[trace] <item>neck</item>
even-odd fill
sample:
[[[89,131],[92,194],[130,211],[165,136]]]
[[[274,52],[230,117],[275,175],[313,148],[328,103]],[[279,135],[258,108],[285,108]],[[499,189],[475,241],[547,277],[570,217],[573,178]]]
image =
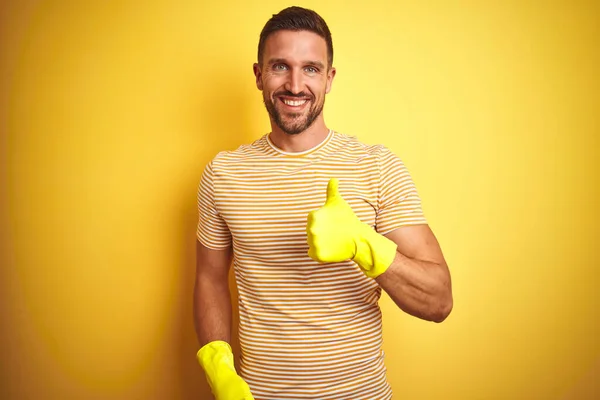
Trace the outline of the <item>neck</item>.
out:
[[[329,129],[325,124],[321,114],[310,127],[301,133],[292,135],[284,132],[275,124],[271,121],[272,130],[269,136],[272,143],[280,149],[286,152],[303,152],[315,147],[325,140],[329,133]]]

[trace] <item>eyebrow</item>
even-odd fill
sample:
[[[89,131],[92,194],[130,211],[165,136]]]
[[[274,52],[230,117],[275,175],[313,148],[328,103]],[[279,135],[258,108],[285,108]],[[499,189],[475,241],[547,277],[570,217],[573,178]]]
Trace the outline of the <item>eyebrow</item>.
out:
[[[318,61],[305,61],[304,64],[312,65],[320,69],[325,69],[325,65],[322,62]],[[273,58],[269,60],[268,64],[282,63],[287,64],[288,64],[288,60],[281,58]]]

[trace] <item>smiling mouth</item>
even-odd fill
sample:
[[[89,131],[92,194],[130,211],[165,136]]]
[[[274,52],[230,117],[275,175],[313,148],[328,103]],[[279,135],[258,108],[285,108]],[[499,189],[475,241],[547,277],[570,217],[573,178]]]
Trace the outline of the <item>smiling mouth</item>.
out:
[[[297,107],[299,108],[306,104],[309,100],[307,99],[295,99],[297,100],[283,98],[279,98],[286,106],[291,107]]]

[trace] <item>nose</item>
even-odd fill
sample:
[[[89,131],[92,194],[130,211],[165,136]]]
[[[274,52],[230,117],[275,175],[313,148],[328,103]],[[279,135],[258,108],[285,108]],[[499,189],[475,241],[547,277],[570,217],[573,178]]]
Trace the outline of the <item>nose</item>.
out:
[[[298,93],[302,92],[303,87],[301,71],[294,69],[290,71],[285,87],[285,89],[294,94],[298,94]]]

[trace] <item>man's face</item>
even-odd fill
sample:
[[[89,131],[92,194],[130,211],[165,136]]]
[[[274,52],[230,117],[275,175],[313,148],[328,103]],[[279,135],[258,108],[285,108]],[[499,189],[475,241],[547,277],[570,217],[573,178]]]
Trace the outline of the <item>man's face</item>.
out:
[[[322,113],[326,94],[329,93],[335,72],[334,68],[328,69],[327,46],[325,40],[315,33],[308,31],[292,31],[282,30],[271,34],[266,40],[261,64],[254,64],[257,87],[263,91],[263,97],[266,108],[273,122],[283,131],[288,134],[298,134],[306,130]]]

